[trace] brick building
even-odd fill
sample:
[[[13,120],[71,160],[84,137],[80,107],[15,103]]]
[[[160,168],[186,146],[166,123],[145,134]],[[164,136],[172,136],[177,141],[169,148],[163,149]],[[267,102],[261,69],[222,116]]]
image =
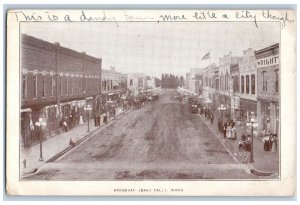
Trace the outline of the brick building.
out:
[[[255,51],[255,56],[257,60],[257,116],[259,124],[258,130],[270,130],[270,132],[279,134],[280,120],[280,103],[279,99],[280,99],[279,93],[280,89],[280,76],[279,47],[278,43],[268,47]]]
[[[21,60],[20,64],[21,80],[21,144],[27,147],[37,142],[39,137],[35,123],[41,116],[47,124],[43,132],[46,137],[51,136],[55,131],[59,132],[62,121],[66,121],[71,128],[77,125],[81,117],[85,120],[85,114],[84,107],[89,103],[93,109],[93,113],[97,112],[99,105],[99,97],[101,93],[101,59],[97,58],[63,47],[58,43],[51,43],[23,34],[22,33],[20,46]]]

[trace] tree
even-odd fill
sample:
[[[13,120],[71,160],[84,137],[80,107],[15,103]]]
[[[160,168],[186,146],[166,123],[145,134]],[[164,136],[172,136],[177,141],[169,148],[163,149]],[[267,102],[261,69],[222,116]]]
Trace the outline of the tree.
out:
[[[160,79],[155,77],[155,87],[160,87],[161,85],[161,80]]]
[[[180,79],[179,86],[182,87],[184,86],[184,77],[182,76],[180,76]]]

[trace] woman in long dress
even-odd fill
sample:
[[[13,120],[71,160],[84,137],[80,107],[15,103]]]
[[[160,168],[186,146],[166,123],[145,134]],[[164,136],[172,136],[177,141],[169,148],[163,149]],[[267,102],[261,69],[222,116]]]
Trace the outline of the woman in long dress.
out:
[[[231,135],[231,127],[227,127],[227,137],[229,140],[232,136]]]
[[[277,151],[277,143],[278,141],[276,133],[275,135],[274,133],[273,137],[272,150],[271,148],[272,153],[276,153]]]

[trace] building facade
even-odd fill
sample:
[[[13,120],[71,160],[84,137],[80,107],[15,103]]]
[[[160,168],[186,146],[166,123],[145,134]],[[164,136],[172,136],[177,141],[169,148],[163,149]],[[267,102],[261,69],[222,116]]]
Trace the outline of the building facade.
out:
[[[280,87],[280,70],[279,47],[278,43],[268,47],[255,51],[255,55],[257,62],[257,118],[259,126],[259,130],[268,130],[272,133],[280,134]]]
[[[219,91],[217,92],[218,98],[218,103],[219,105],[224,104],[222,105],[226,106],[225,117],[232,119],[234,110],[233,106],[231,105],[233,93],[232,92],[232,86],[230,70],[233,65],[237,64],[240,58],[238,57],[233,57],[231,51],[229,54],[222,56],[224,57],[219,58]]]
[[[82,51],[82,53],[63,47],[58,43],[51,43],[23,34],[22,33],[20,46],[21,56],[20,68],[21,76],[21,146],[28,147],[36,143],[39,139],[38,129],[35,124],[41,117],[47,124],[43,131],[43,135],[48,137],[52,134],[60,131],[63,121],[66,121],[71,128],[79,124],[80,116],[85,120],[85,113],[84,108],[88,103],[93,108],[92,112],[96,112],[98,108],[97,100],[101,93],[100,85],[102,60],[88,55]]]
[[[155,82],[155,78],[153,77],[148,76],[146,79],[145,84],[145,88],[148,89],[154,89],[156,87]]]
[[[215,63],[204,68],[202,72],[203,74],[203,98],[205,103],[206,101],[209,105],[210,103],[209,107],[213,106],[214,108],[216,104],[216,92],[215,75],[215,71],[217,67]]]
[[[185,89],[190,90],[190,88],[189,85],[190,87],[191,76],[190,72],[187,72],[186,74],[185,85]]]
[[[190,72],[189,87],[189,91],[193,92],[191,93],[197,93],[195,94],[199,93],[199,87],[200,83],[197,77],[196,76],[200,74],[201,74],[203,69],[201,68],[191,68],[189,74]]]
[[[249,121],[253,113],[256,117],[257,115],[257,65],[256,67],[257,62],[254,53],[254,49],[250,48],[248,49],[243,51],[243,57],[241,61],[239,62],[240,72],[240,119],[243,121]]]
[[[110,69],[102,69],[101,86],[101,91],[102,95],[104,95],[108,93],[116,93],[120,92],[123,85],[122,84],[122,80],[123,74],[118,72],[116,72],[115,67],[110,67]]]
[[[239,80],[240,72],[239,65],[238,63],[236,64],[231,64],[230,67],[230,78],[229,83],[230,83],[229,87],[229,91],[231,100],[231,118],[235,121],[239,120],[240,114],[240,103]]]
[[[128,73],[127,84],[129,91],[135,95],[139,94],[138,93],[146,88],[146,75],[142,73],[130,73],[129,75]]]

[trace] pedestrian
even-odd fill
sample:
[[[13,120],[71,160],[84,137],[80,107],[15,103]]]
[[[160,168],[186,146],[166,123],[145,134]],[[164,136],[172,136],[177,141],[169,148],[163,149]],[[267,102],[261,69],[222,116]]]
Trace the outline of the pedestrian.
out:
[[[218,131],[221,132],[222,130],[222,123],[219,117],[218,120]]]
[[[270,134],[267,134],[265,140],[265,151],[270,151]]]
[[[225,140],[226,138],[227,127],[226,123],[224,123],[223,128],[223,134]]]
[[[252,143],[251,142],[252,140],[250,135],[247,135],[247,141],[246,139],[247,142],[246,147],[247,145],[246,150],[250,152],[252,148],[251,145]]]
[[[27,167],[27,163],[25,158],[23,161],[23,165],[25,169]]]
[[[97,125],[97,117],[95,113],[94,115],[94,120],[95,128]]]
[[[73,117],[75,117],[71,114],[70,113],[69,122],[69,126],[71,130],[73,127]]]
[[[269,145],[269,150],[272,151],[273,141],[273,134],[270,134]]]
[[[236,128],[234,127],[232,127],[232,134],[233,140],[236,140],[237,138]]]
[[[72,138],[70,138],[69,145],[73,147],[75,146],[75,143]]]
[[[211,112],[211,124],[213,124],[214,118],[214,116]]]
[[[277,142],[278,144],[277,134],[274,134],[273,137],[272,150],[271,149],[272,153],[277,153]]]
[[[103,122],[106,123],[107,123],[107,115],[105,111],[103,118]]]
[[[100,126],[101,122],[101,118],[100,113],[98,113],[97,118],[97,126]]]
[[[116,108],[117,107],[113,108],[113,115],[115,119],[116,117]]]
[[[232,129],[229,125],[227,128],[227,138],[231,139],[232,138],[232,134],[231,136],[232,132]]]
[[[63,127],[66,133],[68,130],[68,125],[66,121],[66,118],[63,122]]]

